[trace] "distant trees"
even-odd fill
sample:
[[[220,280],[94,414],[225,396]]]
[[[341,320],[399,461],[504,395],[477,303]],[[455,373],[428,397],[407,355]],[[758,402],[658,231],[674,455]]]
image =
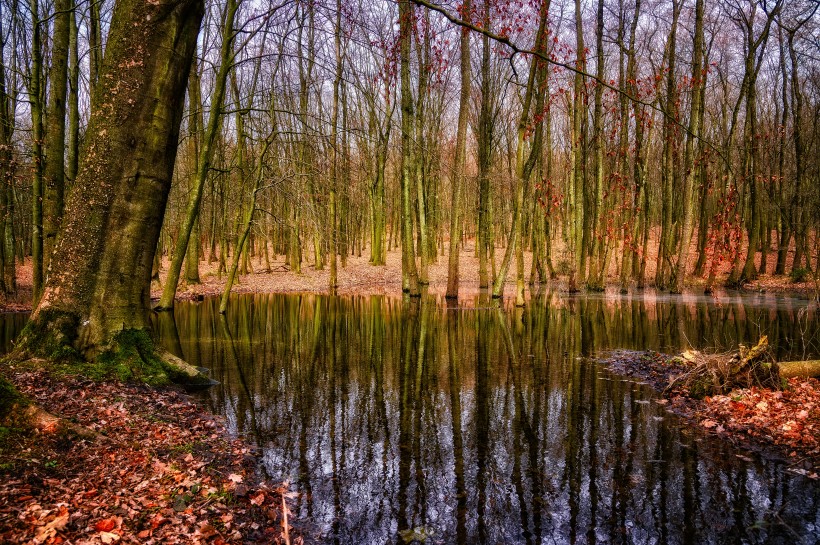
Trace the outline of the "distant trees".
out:
[[[570,289],[602,289],[607,282],[681,291],[694,274],[709,288],[724,279],[735,286],[764,273],[820,275],[820,172],[817,123],[820,101],[816,48],[817,4],[809,0],[667,0],[546,0],[520,4],[503,0],[343,2],[332,0],[272,1],[268,3],[209,2],[183,113],[179,155],[157,249],[172,261],[160,307],[171,308],[178,283],[196,282],[200,260],[218,263],[219,274],[269,268],[277,258],[291,270],[345,267],[347,256],[367,254],[373,267],[384,266],[388,251],[402,247],[404,291],[415,295],[428,280],[428,267],[447,254],[449,296],[457,295],[466,249],[474,248],[480,285],[501,296],[514,259],[516,300],[523,304],[526,284],[562,275]],[[89,127],[109,45],[112,0],[85,3],[0,0],[0,227],[4,293],[14,292],[14,262],[32,257],[35,299],[50,277],[49,265],[65,199],[75,190],[78,150],[89,143]],[[532,269],[524,270],[524,251],[532,252]]]

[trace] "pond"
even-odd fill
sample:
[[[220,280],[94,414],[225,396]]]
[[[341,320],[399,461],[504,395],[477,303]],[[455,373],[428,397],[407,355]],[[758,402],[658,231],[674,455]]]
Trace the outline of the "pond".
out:
[[[218,300],[178,304],[175,313],[159,315],[155,326],[164,345],[193,364],[210,368],[219,385],[202,394],[213,410],[260,448],[265,472],[273,479],[291,481],[293,518],[309,543],[377,544],[410,542],[443,543],[627,543],[631,544],[818,543],[820,532],[820,483],[789,472],[784,465],[723,444],[667,414],[650,389],[607,372],[592,358],[615,348],[675,352],[688,348],[727,350],[767,334],[780,360],[817,356],[820,351],[820,329],[816,310],[797,299],[756,296],[706,297],[567,295],[552,293],[533,298],[526,309],[498,308],[478,295],[455,308],[432,296],[414,300],[385,297],[330,297],[318,295],[235,296],[225,317],[218,314]]]
[[[236,296],[226,317],[218,315],[216,300],[178,305],[175,316],[161,315],[157,326],[165,345],[191,362],[209,368],[221,384],[206,393],[213,408],[262,449],[264,469],[272,479],[289,479],[295,492],[294,516],[309,542],[377,544],[424,538],[430,543],[795,543],[797,536],[812,544],[820,533],[820,485],[784,471],[784,467],[722,445],[666,414],[649,389],[608,373],[590,357],[615,348],[676,352],[685,347],[727,349],[767,333],[780,359],[816,355],[820,342],[816,312],[795,299],[739,296],[721,298],[569,296],[547,294],[534,299],[526,309],[498,309],[478,297],[453,308],[434,298],[407,301],[386,297],[330,297],[315,295]]]

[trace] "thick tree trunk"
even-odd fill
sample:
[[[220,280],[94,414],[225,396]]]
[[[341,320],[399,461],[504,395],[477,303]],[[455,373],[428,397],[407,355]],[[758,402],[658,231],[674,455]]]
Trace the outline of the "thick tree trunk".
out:
[[[115,7],[104,64],[92,100],[92,110],[77,180],[67,203],[66,216],[57,238],[52,269],[43,293],[19,344],[17,356],[55,357],[72,350],[88,360],[107,352],[116,354],[137,347],[142,357],[145,346],[132,340],[144,337],[149,327],[150,281],[154,257],[171,182],[183,105],[185,87],[204,8],[202,0],[159,0],[149,3],[136,0],[120,0]]]

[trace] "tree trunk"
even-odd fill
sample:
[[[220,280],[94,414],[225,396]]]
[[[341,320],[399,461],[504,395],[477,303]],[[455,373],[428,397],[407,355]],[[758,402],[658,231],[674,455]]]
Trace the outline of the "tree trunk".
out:
[[[606,243],[602,226],[604,181],[603,93],[603,87],[600,83],[604,77],[604,53],[603,49],[604,17],[604,0],[598,0],[596,19],[596,75],[597,79],[594,96],[593,133],[595,168],[595,198],[592,211],[592,242],[590,271],[586,286],[590,291],[604,291],[604,277],[606,273],[604,269],[603,249]]]
[[[171,182],[182,113],[185,87],[204,8],[202,0],[159,0],[149,3],[136,0],[120,0],[116,5],[111,22],[108,46],[97,89],[92,98],[92,111],[75,187],[70,196],[53,257],[55,266],[17,348],[17,356],[58,357],[72,351],[89,360],[107,353],[117,358],[136,353],[146,362],[151,358],[144,343],[149,327],[151,270]]]
[[[13,214],[14,201],[12,192],[15,170],[13,159],[13,143],[14,121],[12,109],[15,100],[8,92],[14,93],[14,89],[7,89],[6,68],[5,63],[0,62],[0,238],[0,255],[2,259],[0,263],[0,286],[3,296],[16,292],[16,275],[14,247]],[[0,28],[0,59],[5,59],[4,50],[7,37],[4,28]],[[0,6],[0,20],[3,16],[2,6]]]
[[[704,0],[696,0],[695,13],[695,29],[693,49],[692,80],[692,93],[690,115],[684,158],[684,186],[682,198],[683,210],[683,222],[679,244],[674,282],[672,293],[681,293],[683,288],[689,251],[689,247],[694,227],[694,194],[696,170],[695,165],[695,155],[698,149],[696,140],[700,140],[702,118],[701,105],[701,96],[703,85],[702,63],[703,51],[703,24]]]
[[[465,178],[467,125],[469,110],[469,103],[471,82],[470,59],[470,31],[466,28],[460,28],[460,58],[461,86],[459,102],[455,156],[451,178],[452,184],[450,226],[450,238],[446,298],[457,298],[459,286],[459,244],[462,225],[460,195]],[[465,0],[462,6],[463,17],[468,20],[471,9],[471,0]],[[486,260],[484,269],[486,278]]]
[[[586,123],[585,92],[583,76],[577,71],[574,76],[573,91],[573,100],[571,120],[571,159],[572,165],[570,183],[570,188],[568,192],[568,218],[569,244],[572,263],[570,269],[568,284],[568,289],[570,293],[578,292],[578,278],[585,279],[585,250],[582,243],[585,220],[585,208],[584,203],[585,187],[585,173],[583,152],[584,146],[584,127]],[[581,0],[575,0],[576,51],[578,52],[576,63],[576,68],[580,71],[586,70],[586,63],[581,8]]]
[[[32,264],[32,301],[36,305],[42,295],[44,276],[43,257],[43,118],[42,49],[38,0],[30,0],[30,6],[32,21],[31,65],[29,79],[29,94],[32,129],[33,159],[32,200],[31,198],[32,216],[31,248]]]
[[[673,249],[674,230],[673,219],[673,197],[676,166],[678,136],[675,122],[678,118],[678,94],[676,74],[677,52],[677,36],[678,24],[683,0],[672,0],[673,15],[667,48],[667,72],[664,121],[663,126],[663,162],[662,171],[661,230],[656,265],[655,283],[657,288],[661,290],[668,288],[669,274]]]
[[[482,290],[490,286],[490,280],[488,268],[488,260],[494,259],[494,245],[491,237],[490,200],[490,177],[492,137],[493,130],[490,64],[490,44],[489,37],[485,35],[482,38],[481,85],[481,98],[478,124],[477,145],[478,176],[479,180],[478,225],[477,244],[479,263],[479,286]],[[486,29],[490,30],[490,3],[485,1],[483,12],[483,24]]]
[[[193,228],[198,216],[205,185],[213,158],[214,147],[222,113],[227,79],[232,67],[234,31],[234,19],[239,6],[239,0],[228,0],[224,11],[222,27],[222,42],[220,52],[220,63],[215,82],[207,128],[204,133],[199,154],[193,187],[184,216],[184,220],[172,257],[165,286],[156,310],[160,311],[172,309],[182,267]]]
[[[336,72],[333,84],[333,100],[331,122],[331,140],[332,152],[331,173],[332,182],[329,204],[330,234],[331,239],[330,258],[329,291],[333,295],[337,294],[338,278],[337,266],[338,244],[337,190],[340,171],[339,164],[339,140],[338,135],[339,113],[340,87],[342,78],[343,64],[341,37],[341,0],[336,0],[336,16],[334,32],[334,47],[336,66]]]
[[[412,94],[410,87],[410,48],[412,39],[413,23],[413,10],[409,0],[399,0],[399,9],[400,41],[401,119],[401,222],[402,240],[401,244],[402,256],[402,291],[413,296],[420,295],[413,239],[413,221],[410,191],[415,174],[412,137],[414,114]]]
[[[43,201],[43,254],[42,258],[44,275],[48,275],[51,254],[64,211],[65,166],[66,101],[68,82],[68,65],[70,32],[71,0],[56,0],[54,4],[54,17],[50,71],[49,75],[50,89],[45,134],[45,161],[43,173],[44,182]]]

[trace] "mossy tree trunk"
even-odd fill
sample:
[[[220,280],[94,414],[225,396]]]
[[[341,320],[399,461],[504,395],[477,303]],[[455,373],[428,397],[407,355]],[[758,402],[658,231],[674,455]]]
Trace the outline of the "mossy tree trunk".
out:
[[[82,358],[93,359],[107,350],[117,349],[116,341],[135,329],[140,337],[149,327],[150,281],[153,261],[169,192],[176,153],[186,82],[204,10],[203,0],[158,0],[150,3],[137,0],[120,0],[114,9],[104,63],[92,99],[91,116],[75,185],[70,195],[53,256],[53,266],[41,298],[18,345],[17,356],[52,357],[64,349],[76,351]]]

